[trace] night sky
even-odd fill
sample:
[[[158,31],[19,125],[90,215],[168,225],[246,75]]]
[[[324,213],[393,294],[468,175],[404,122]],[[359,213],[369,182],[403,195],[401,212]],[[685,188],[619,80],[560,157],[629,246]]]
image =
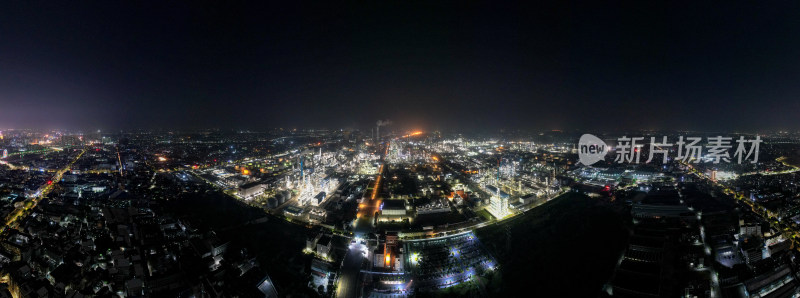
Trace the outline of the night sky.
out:
[[[502,7],[462,1],[434,4],[430,1],[371,4],[359,3],[302,4],[285,1],[242,3],[230,0],[204,6],[187,1],[9,1],[0,2],[0,127],[29,128],[133,129],[138,128],[229,128],[263,129],[274,127],[367,129],[380,119],[392,119],[398,128],[443,129],[674,129],[727,130],[800,129],[800,1],[785,1],[760,5],[759,1],[709,4],[640,1],[633,5],[600,6],[598,0],[589,5],[557,1],[524,7]]]

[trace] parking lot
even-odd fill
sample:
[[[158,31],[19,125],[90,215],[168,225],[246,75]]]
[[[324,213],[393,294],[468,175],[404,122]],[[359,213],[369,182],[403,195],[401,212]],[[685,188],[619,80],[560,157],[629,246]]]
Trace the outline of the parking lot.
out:
[[[495,261],[486,251],[472,232],[441,238],[424,240],[406,241],[404,245],[406,269],[413,274],[417,288],[444,288],[456,285],[462,282],[467,281],[487,270],[493,270],[496,265]]]

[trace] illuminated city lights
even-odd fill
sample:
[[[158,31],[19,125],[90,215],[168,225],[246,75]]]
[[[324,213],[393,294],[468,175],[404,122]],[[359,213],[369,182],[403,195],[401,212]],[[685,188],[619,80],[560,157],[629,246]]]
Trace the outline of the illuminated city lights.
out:
[[[0,297],[688,297],[800,297],[800,131],[797,77],[800,43],[799,1],[738,3],[567,2],[498,4],[465,2],[339,3],[250,1],[241,3],[110,1],[96,2],[0,1],[0,58],[0,217]]]

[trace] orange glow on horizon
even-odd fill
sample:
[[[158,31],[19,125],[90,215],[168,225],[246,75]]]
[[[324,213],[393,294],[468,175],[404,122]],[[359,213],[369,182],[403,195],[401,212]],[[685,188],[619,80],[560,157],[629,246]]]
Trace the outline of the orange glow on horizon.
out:
[[[407,138],[413,136],[415,136],[423,134],[423,132],[421,131],[413,131],[415,132],[411,132],[411,133],[404,136],[403,137],[403,138]]]

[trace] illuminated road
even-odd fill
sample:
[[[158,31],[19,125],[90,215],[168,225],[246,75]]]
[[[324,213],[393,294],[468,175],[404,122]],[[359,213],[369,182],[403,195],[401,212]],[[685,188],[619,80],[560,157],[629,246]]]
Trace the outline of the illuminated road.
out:
[[[354,249],[351,247],[344,259],[340,270],[336,293],[336,298],[347,297],[347,298],[361,296],[362,280],[360,271],[364,260],[364,255],[360,249]],[[360,204],[354,229],[355,238],[366,238],[366,236],[374,231],[373,221],[376,212],[380,210],[381,199],[378,198],[383,172],[385,167],[382,163],[376,177],[372,192],[368,197],[363,198]],[[385,155],[385,151],[381,158],[381,163]],[[389,147],[387,144],[386,150],[387,152]]]
[[[349,249],[343,261],[340,271],[339,279],[337,284],[336,295],[337,298],[346,298],[359,297],[361,290],[361,278],[360,273],[362,265],[363,265],[364,257],[362,253],[359,249]]]
[[[381,163],[373,187],[372,192],[370,196],[362,199],[359,205],[355,227],[356,234],[361,234],[373,231],[373,222],[376,212],[379,212],[382,201],[378,196],[382,181],[382,176],[385,168],[383,160],[388,151],[389,145],[387,143],[384,154],[381,155]]]
[[[380,189],[380,185],[382,181],[382,176],[384,168],[383,163],[379,168],[379,170],[374,183],[372,193],[369,198],[366,198],[366,200],[362,200],[362,202],[359,206],[359,211],[358,218],[365,217],[369,218],[373,217],[375,212],[379,211],[381,201],[378,197],[378,193]]]
[[[0,164],[2,164],[8,166],[11,170],[15,170],[19,168],[20,168],[4,160],[0,160]]]
[[[124,176],[123,169],[123,164],[121,160],[121,156],[119,151],[119,147],[116,147],[116,153],[118,158],[119,168],[119,172],[121,176]]]
[[[6,231],[7,227],[16,228],[19,222],[19,219],[23,218],[29,210],[35,208],[42,198],[46,197],[49,192],[53,189],[57,181],[60,181],[64,173],[71,169],[75,162],[81,158],[81,156],[87,151],[83,149],[74,160],[73,160],[64,167],[58,171],[48,183],[44,185],[37,191],[37,195],[29,200],[26,200],[24,204],[15,210],[6,217],[6,222],[2,231]]]

